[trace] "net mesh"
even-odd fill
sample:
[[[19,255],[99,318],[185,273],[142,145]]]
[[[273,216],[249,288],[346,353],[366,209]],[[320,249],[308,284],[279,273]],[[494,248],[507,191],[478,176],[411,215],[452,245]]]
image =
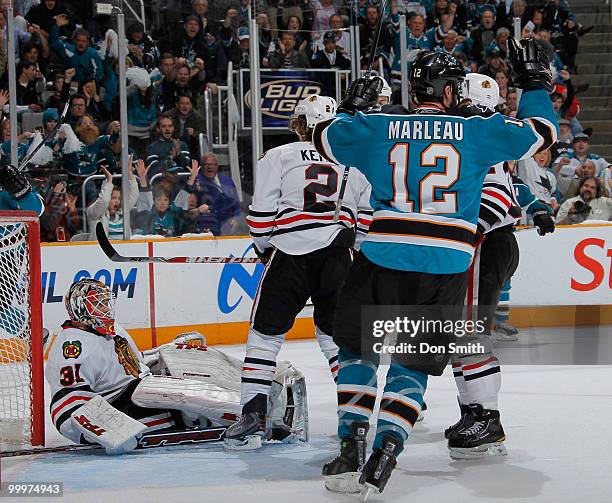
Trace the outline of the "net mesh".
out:
[[[30,348],[31,334],[30,269],[28,250],[28,225],[24,223],[8,223],[0,221],[0,407],[0,446],[29,444],[32,425],[31,400],[32,391],[31,384],[31,352]]]

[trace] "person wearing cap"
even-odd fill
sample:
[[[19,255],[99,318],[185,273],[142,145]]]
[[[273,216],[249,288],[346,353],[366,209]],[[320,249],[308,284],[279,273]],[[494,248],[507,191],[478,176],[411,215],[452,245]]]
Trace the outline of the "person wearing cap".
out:
[[[485,50],[486,58],[486,63],[478,68],[478,73],[486,75],[494,79],[496,74],[499,71],[506,71],[506,66],[503,59],[502,59],[500,50],[497,48],[491,47]]]
[[[43,129],[45,134],[46,134],[53,130],[59,120],[59,114],[57,109],[53,108],[48,108],[43,112],[42,119]]]
[[[587,159],[593,161],[597,169],[595,176],[599,176],[610,164],[607,160],[597,154],[590,152],[590,138],[585,132],[574,135],[572,143],[573,149],[569,151],[562,153],[556,161],[556,165],[555,169],[561,177],[568,177],[572,178],[579,175],[580,168]]]
[[[337,47],[336,37],[334,32],[330,31],[326,31],[323,37],[324,50],[318,51],[315,58],[312,63],[312,68],[327,69],[349,70],[351,63],[347,58],[343,56],[341,51]]]
[[[228,59],[232,61],[235,67],[242,68],[250,68],[250,51],[249,47],[250,41],[249,28],[246,26],[240,26],[237,31],[235,39],[234,37],[230,44],[225,47],[228,55]],[[265,52],[260,50],[260,64]]]

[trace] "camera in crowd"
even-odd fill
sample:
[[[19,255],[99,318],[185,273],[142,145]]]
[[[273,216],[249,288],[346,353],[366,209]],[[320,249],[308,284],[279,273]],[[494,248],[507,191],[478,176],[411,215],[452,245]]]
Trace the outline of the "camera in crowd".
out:
[[[591,209],[590,205],[581,200],[578,200],[574,202],[573,207],[574,212],[578,215],[586,215],[590,213]]]

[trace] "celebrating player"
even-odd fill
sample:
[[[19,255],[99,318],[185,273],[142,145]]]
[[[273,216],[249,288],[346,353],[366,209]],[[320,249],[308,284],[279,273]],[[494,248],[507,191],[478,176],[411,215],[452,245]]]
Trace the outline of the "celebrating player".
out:
[[[460,100],[465,71],[451,55],[422,51],[415,61],[410,74],[412,99],[417,107],[413,115],[365,114],[361,112],[375,105],[382,86],[380,79],[358,79],[351,85],[335,119],[322,122],[314,129],[313,141],[320,154],[331,161],[357,167],[371,183],[374,212],[370,229],[351,267],[339,297],[334,326],[334,340],[339,347],[338,391],[340,455],[323,468],[327,489],[342,492],[378,492],[383,490],[420,412],[429,375],[440,375],[448,361],[448,353],[418,359],[420,365],[400,364],[396,354],[392,357],[380,408],[372,454],[364,465],[366,433],[376,397],[376,373],[378,358],[370,341],[362,341],[361,308],[368,305],[441,306],[462,306],[467,288],[467,271],[474,254],[481,189],[490,166],[508,159],[521,159],[551,146],[555,142],[558,126],[547,92],[552,86],[547,54],[532,39],[519,43],[513,40],[509,44],[515,83],[524,89],[516,120],[496,113],[489,118],[448,116]]]
[[[51,348],[45,374],[51,389],[51,417],[55,426],[63,436],[77,443],[94,443],[103,446],[108,454],[119,454],[136,448],[140,434],[156,431],[184,431],[186,427],[227,426],[235,420],[239,411],[239,394],[237,390],[242,362],[206,346],[202,334],[193,333],[179,337],[174,342],[149,351],[145,360],[130,336],[115,320],[115,297],[107,286],[93,279],[81,279],[71,286],[64,300],[69,317]],[[303,378],[287,361],[282,364],[274,377],[276,386],[272,404],[274,412],[273,426],[292,431],[300,427],[307,436],[307,420],[294,414],[286,425],[284,418],[289,408],[293,411],[305,397]]]
[[[478,234],[476,256],[470,272],[474,274],[477,294],[475,299],[468,298],[468,304],[475,300],[478,304],[477,320],[484,320],[484,331],[476,338],[483,352],[453,355],[452,360],[453,371],[458,389],[461,419],[445,431],[451,457],[458,459],[471,459],[490,455],[507,454],[504,444],[505,434],[499,418],[498,396],[501,385],[500,367],[491,342],[490,331],[502,286],[515,273],[519,260],[519,249],[514,233],[514,226],[520,218],[522,209],[533,215],[535,224],[541,236],[554,231],[554,222],[551,208],[534,197],[518,179],[513,180],[508,161],[492,166],[485,178],[480,206],[477,230]],[[466,76],[465,86],[468,103],[459,108],[459,115],[466,117],[475,116],[489,117],[493,115],[499,98],[499,89],[495,80],[485,75],[471,73]]]
[[[13,210],[32,211],[41,216],[44,209],[42,200],[39,195],[33,192],[30,184],[26,177],[13,166],[9,164],[0,164],[0,210]]]
[[[334,219],[335,205],[344,168],[321,157],[311,142],[312,130],[318,122],[334,118],[337,103],[331,98],[313,95],[298,103],[289,126],[299,137],[299,141],[269,150],[257,163],[255,191],[248,220],[256,251],[267,263],[255,298],[243,370],[241,392],[242,416],[237,423],[228,428],[225,436],[227,448],[242,449],[260,447],[265,424],[268,396],[276,367],[276,358],[286,334],[310,297],[314,305],[315,336],[335,378],[338,367],[336,346],[333,341],[333,318],[338,292],[351,263],[353,248],[359,245],[367,229],[372,214],[369,205],[370,187],[361,172],[350,170],[339,218]]]

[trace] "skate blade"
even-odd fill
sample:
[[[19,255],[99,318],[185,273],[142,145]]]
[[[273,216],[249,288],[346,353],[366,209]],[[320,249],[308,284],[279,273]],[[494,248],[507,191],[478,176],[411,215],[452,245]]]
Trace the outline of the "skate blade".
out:
[[[491,444],[487,444],[474,448],[463,448],[449,447],[449,454],[451,458],[456,460],[477,459],[496,456],[507,456],[507,451],[505,445],[501,442],[496,442]]]
[[[254,450],[258,449],[262,447],[262,439],[261,435],[248,435],[243,438],[239,439],[232,439],[224,438],[224,446],[226,450],[245,451],[250,450]]]
[[[380,494],[380,492],[377,487],[371,484],[367,483],[365,483],[362,487],[361,495],[361,499],[362,503],[367,501],[372,494],[377,495],[375,494]]]
[[[519,337],[516,335],[509,335],[498,333],[496,336],[496,341],[503,342],[515,342],[519,340]]]
[[[324,476],[325,486],[328,491],[339,493],[360,493],[362,488],[359,481],[361,474],[360,472],[349,472],[341,474]]]

